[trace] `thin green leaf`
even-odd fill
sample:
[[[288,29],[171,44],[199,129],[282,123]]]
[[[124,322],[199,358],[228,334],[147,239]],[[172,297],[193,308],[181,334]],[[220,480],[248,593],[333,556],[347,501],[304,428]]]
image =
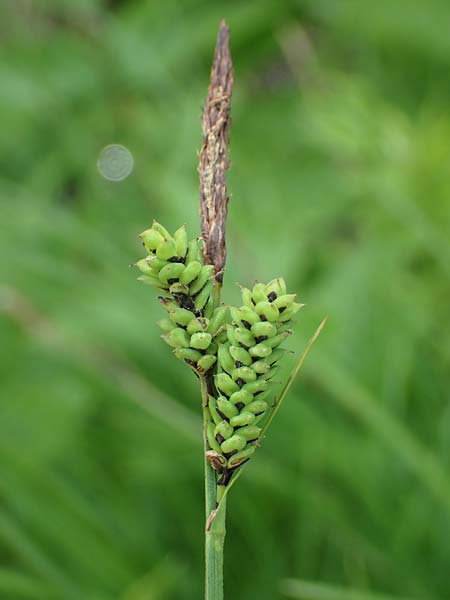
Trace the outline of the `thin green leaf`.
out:
[[[329,317],[325,317],[320,324],[314,334],[310,339],[305,347],[281,392],[279,396],[275,401],[274,407],[265,423],[261,433],[261,438],[263,437],[268,428],[279,409],[283,401],[296,378],[310,350],[320,334],[328,318]]]

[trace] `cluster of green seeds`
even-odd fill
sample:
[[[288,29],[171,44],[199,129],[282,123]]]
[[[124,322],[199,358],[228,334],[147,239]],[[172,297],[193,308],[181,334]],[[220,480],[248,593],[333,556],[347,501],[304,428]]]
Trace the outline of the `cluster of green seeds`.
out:
[[[238,308],[230,307],[231,322],[226,323],[229,310],[223,306],[215,306],[213,296],[213,266],[203,264],[201,240],[188,240],[185,226],[181,227],[172,235],[160,224],[154,220],[152,227],[139,234],[149,255],[135,263],[143,273],[138,279],[155,287],[165,294],[159,298],[168,315],[157,323],[163,331],[162,339],[172,348],[175,355],[189,365],[206,383],[208,394],[206,437],[210,448],[207,458],[218,474],[218,486],[226,486],[237,469],[248,460],[255,451],[262,431],[262,422],[273,407],[271,396],[273,379],[285,350],[280,348],[281,342],[291,333],[290,324],[292,318],[302,305],[295,301],[295,294],[287,294],[285,282],[281,277],[266,284],[256,283],[252,289],[242,288],[242,306]]]
[[[291,319],[302,305],[295,302],[295,295],[286,293],[286,286],[283,279],[277,278],[266,285],[259,283],[255,284],[252,290],[242,289],[243,307],[230,309],[233,322],[227,326],[227,341],[219,345],[218,354],[218,369],[214,378],[217,397],[209,397],[209,407],[211,418],[207,431],[207,436],[210,447],[222,458],[215,456],[216,469],[221,473],[218,485],[226,485],[233,471],[247,461],[255,451],[262,431],[260,426],[272,404],[269,398],[272,392],[271,381],[278,369],[278,363],[286,351],[279,347],[281,343],[291,332],[289,328]]]
[[[149,255],[135,263],[143,273],[138,279],[155,287],[167,295],[159,298],[167,313],[167,317],[159,320],[158,324],[163,331],[162,337],[167,344],[172,347],[175,355],[189,365],[200,375],[207,373],[216,362],[218,347],[216,339],[225,320],[227,311],[225,307],[214,307],[211,279],[214,267],[207,265],[203,265],[201,255],[201,243],[198,239],[188,240],[185,226],[180,227],[172,236],[162,225],[154,221],[152,227],[139,234]]]

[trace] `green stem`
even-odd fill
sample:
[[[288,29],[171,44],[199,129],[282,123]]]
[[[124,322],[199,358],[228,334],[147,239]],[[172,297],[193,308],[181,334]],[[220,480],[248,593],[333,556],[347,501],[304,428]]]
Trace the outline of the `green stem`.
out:
[[[217,494],[216,475],[214,470],[205,458],[205,504],[206,514],[205,537],[205,600],[223,600],[223,556],[225,533],[225,526],[226,504],[223,497],[220,508],[217,513],[215,512],[217,507]],[[204,421],[204,446],[205,456],[208,449],[205,431],[209,416],[209,411],[207,407],[208,397],[206,382],[202,377],[201,382],[201,387]]]
[[[205,534],[205,561],[206,567],[205,590],[205,600],[223,600],[223,554],[225,534],[225,527],[226,505],[223,503],[209,530]]]

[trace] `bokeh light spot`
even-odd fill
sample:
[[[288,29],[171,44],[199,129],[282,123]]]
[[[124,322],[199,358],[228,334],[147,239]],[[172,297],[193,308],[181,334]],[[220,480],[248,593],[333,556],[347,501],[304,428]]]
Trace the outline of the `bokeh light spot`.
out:
[[[134,161],[132,154],[125,146],[114,144],[104,147],[101,151],[97,162],[97,166],[100,174],[106,179],[112,181],[121,181],[130,175],[133,169]]]

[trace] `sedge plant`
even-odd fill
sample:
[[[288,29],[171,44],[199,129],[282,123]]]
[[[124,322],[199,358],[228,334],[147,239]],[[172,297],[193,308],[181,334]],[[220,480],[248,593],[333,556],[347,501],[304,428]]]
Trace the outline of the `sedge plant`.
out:
[[[225,219],[228,200],[224,177],[227,166],[227,154],[229,119],[229,99],[232,81],[227,28],[222,22],[212,72],[208,99],[203,118],[204,142],[200,157],[202,236],[189,239],[184,225],[172,234],[157,221],[140,234],[147,255],[135,262],[141,273],[138,280],[157,289],[165,315],[157,323],[162,331],[162,338],[172,349],[174,356],[190,368],[199,380],[202,401],[205,473],[206,522],[205,531],[205,555],[206,561],[205,600],[223,600],[223,555],[227,493],[239,476],[242,468],[253,456],[323,323],[311,340],[281,392],[276,397],[273,379],[286,352],[283,343],[292,332],[293,318],[302,306],[288,289],[283,277],[277,277],[266,284],[257,282],[251,288],[241,287],[241,306],[226,306],[221,303],[221,291],[225,261]]]

